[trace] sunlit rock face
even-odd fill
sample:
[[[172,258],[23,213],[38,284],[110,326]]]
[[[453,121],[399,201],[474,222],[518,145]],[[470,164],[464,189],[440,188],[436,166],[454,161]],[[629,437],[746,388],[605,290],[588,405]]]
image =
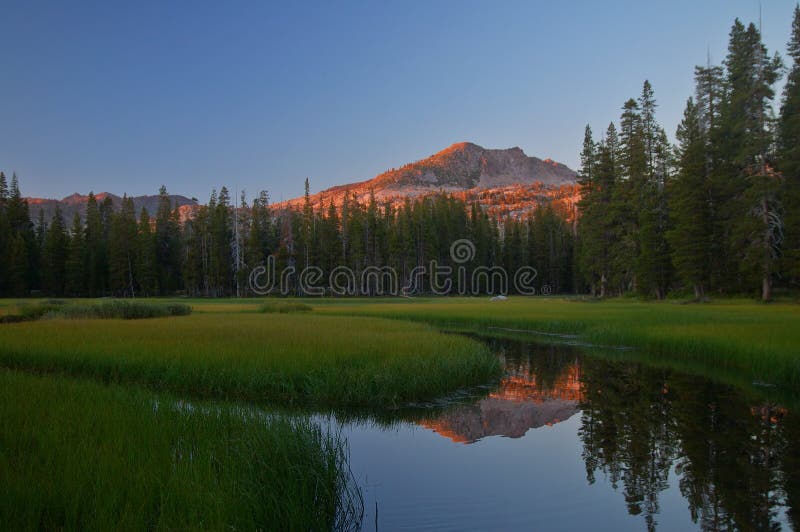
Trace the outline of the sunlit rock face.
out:
[[[380,202],[401,203],[407,198],[414,198],[444,192],[455,195],[470,202],[478,202],[495,215],[520,215],[530,211],[545,200],[557,200],[572,205],[577,198],[578,191],[575,172],[566,166],[553,160],[527,156],[519,147],[504,149],[487,149],[469,142],[461,142],[453,145],[425,159],[389,170],[369,180],[332,187],[310,197],[313,207],[318,208],[331,204],[341,205],[345,196],[363,203],[373,196]],[[301,197],[276,204],[277,208],[301,206],[305,199]]]
[[[551,383],[544,383],[526,366],[522,366],[511,372],[502,382],[498,390],[474,404],[455,407],[436,418],[423,421],[419,424],[456,442],[473,443],[488,436],[522,437],[531,429],[552,425],[568,419],[580,411],[579,407],[582,397],[579,366],[577,362],[565,367]]]

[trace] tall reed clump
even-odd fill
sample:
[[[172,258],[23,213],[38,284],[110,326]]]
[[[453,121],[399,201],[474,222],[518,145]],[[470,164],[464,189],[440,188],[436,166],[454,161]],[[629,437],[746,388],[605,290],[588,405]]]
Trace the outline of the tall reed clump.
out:
[[[6,530],[258,530],[305,530],[358,529],[362,513],[362,501],[346,463],[346,449],[343,440],[307,420],[290,420],[228,405],[185,404],[168,396],[157,396],[142,390],[51,376],[40,377],[0,370],[0,513],[0,522]]]
[[[71,303],[59,300],[49,300],[34,304],[21,304],[17,306],[16,312],[0,316],[0,323],[15,323],[45,319],[142,319],[175,316],[185,316],[191,314],[192,310],[191,306],[180,303],[171,303],[163,304],[140,301],[118,300],[104,301],[97,303]]]
[[[189,305],[178,303],[159,304],[139,301],[113,300],[88,305],[78,304],[67,305],[51,311],[42,316],[45,318],[82,319],[142,319],[175,316],[183,316],[190,315],[192,310]]]

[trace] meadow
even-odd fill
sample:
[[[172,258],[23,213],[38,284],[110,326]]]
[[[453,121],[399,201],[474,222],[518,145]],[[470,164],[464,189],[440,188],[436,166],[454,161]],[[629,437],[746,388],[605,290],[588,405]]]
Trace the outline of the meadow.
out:
[[[34,318],[0,324],[0,519],[13,529],[204,528],[263,529],[265,523],[284,529],[348,528],[359,520],[359,492],[349,484],[345,443],[306,420],[302,412],[335,410],[338,414],[389,421],[403,415],[402,407],[496,381],[501,368],[486,346],[470,337],[442,332],[458,331],[582,345],[599,356],[620,356],[699,373],[747,387],[755,382],[793,391],[800,382],[800,306],[788,303],[766,305],[733,300],[687,305],[626,300],[588,301],[560,298],[512,298],[492,303],[488,298],[322,299],[151,299],[130,306],[119,302],[80,300],[61,302],[0,300],[0,317],[26,315]],[[287,409],[302,415],[288,419],[276,413]]]
[[[257,305],[209,304],[191,316],[135,320],[49,319],[0,325],[0,366],[30,371],[93,378],[103,382],[132,384],[204,398],[234,399],[282,405],[300,405],[320,408],[361,407],[374,410],[399,407],[408,402],[432,399],[461,388],[484,383],[499,375],[499,364],[483,345],[470,339],[441,333],[430,326],[392,320],[346,316],[322,316],[311,313],[277,312],[261,313]]]
[[[623,355],[654,364],[664,364],[713,376],[723,375],[729,380],[794,387],[800,384],[800,305],[793,303],[762,304],[744,300],[725,300],[701,304],[681,304],[674,302],[648,302],[630,299],[599,301],[586,301],[574,298],[525,298],[512,296],[507,301],[489,302],[487,298],[414,299],[369,301],[355,300],[332,304],[318,302],[317,313],[379,317],[422,322],[446,329],[457,329],[493,334],[524,334],[543,342],[569,342],[610,349],[627,348]]]
[[[442,395],[455,389],[490,380],[495,369],[483,348],[468,340],[438,333],[435,329],[470,331],[493,335],[521,334],[542,342],[567,342],[611,348],[625,347],[624,356],[748,384],[752,382],[792,387],[800,383],[800,305],[790,302],[765,304],[744,300],[721,300],[709,303],[648,302],[631,299],[598,301],[553,297],[511,297],[506,301],[491,302],[486,298],[464,297],[443,298],[239,299],[180,299],[152,300],[164,304],[190,305],[195,315],[130,324],[113,321],[102,324],[90,320],[71,326],[55,320],[0,327],[0,365],[95,376],[108,381],[132,381],[158,388],[209,395],[316,405],[385,407]],[[0,315],[11,313],[14,301],[1,300]]]
[[[266,416],[262,411],[223,404],[186,403],[168,395],[156,395],[141,389],[52,376],[43,377],[0,369],[0,523],[4,530],[249,530],[270,528],[286,530],[320,530],[356,528],[360,514],[360,495],[346,468],[346,444],[335,434],[326,433],[309,421]]]

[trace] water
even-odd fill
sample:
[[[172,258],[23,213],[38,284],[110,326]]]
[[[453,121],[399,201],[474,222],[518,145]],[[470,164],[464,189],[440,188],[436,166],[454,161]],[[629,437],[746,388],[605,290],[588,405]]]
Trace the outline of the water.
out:
[[[349,441],[351,469],[365,496],[363,530],[596,530],[791,529],[800,507],[800,415],[746,392],[696,376],[586,355],[574,348],[492,340],[491,344],[507,370],[501,385],[483,397],[440,409],[415,412],[393,423],[331,421]]]

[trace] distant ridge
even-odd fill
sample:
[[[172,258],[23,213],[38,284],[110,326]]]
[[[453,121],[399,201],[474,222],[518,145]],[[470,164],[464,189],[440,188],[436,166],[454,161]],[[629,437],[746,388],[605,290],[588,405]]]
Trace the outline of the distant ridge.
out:
[[[35,222],[38,218],[40,211],[44,214],[45,221],[49,223],[55,213],[56,206],[60,207],[65,222],[69,225],[77,212],[84,220],[89,195],[82,195],[78,193],[74,193],[60,200],[41,198],[27,198],[31,217]],[[155,215],[157,209],[159,197],[158,195],[144,195],[132,197],[136,214],[138,216],[143,207],[151,215]],[[182,218],[185,218],[184,211],[190,211],[197,203],[193,200],[181,195],[169,195],[173,207],[177,205],[181,210]],[[110,197],[116,211],[121,207],[122,197],[108,192],[101,192],[94,195],[99,203],[104,201],[106,197]]]

